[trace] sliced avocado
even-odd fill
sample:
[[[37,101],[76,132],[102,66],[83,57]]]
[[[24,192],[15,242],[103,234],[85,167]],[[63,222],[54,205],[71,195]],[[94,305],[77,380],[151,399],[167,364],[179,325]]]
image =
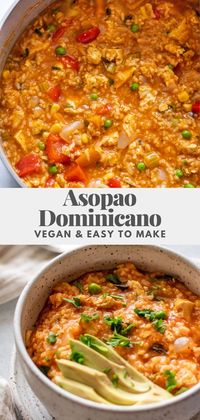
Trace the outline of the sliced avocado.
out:
[[[133,380],[147,385],[147,389],[149,389],[150,385],[150,381],[143,375],[141,374],[134,368],[111,347],[104,343],[104,342],[93,336],[85,333],[85,337],[88,337],[96,347],[97,348],[102,348],[106,349],[106,355],[107,359],[119,365],[127,367],[126,368],[127,372],[131,377]],[[92,344],[92,348],[94,348]]]
[[[94,388],[94,390],[104,398],[113,403],[119,405],[133,405],[137,400],[133,394],[124,391],[120,389],[116,389],[109,380],[107,376],[103,373],[91,368],[76,363],[68,360],[56,360],[58,366],[62,373],[65,378],[74,380],[84,384],[90,387]]]
[[[56,360],[58,366],[62,373],[65,378],[70,379],[79,382],[88,386],[92,388],[100,395],[112,403],[119,405],[133,405],[138,403],[143,404],[144,399],[147,404],[156,401],[155,397],[151,391],[146,393],[140,394],[135,394],[127,392],[120,388],[116,389],[105,374],[96,370],[74,362],[67,360]],[[167,393],[169,396],[170,397],[170,393]]]
[[[94,389],[88,386],[70,379],[67,379],[62,376],[57,375],[54,380],[56,384],[67,391],[68,391],[85,399],[87,399],[96,402],[102,403],[107,405],[110,404],[109,402],[96,393]]]
[[[90,342],[91,348],[97,351],[102,354],[102,349],[104,349],[104,354],[106,354],[106,358],[111,361],[126,368],[127,373],[132,379],[135,383],[135,389],[140,389],[140,384],[142,391],[142,386],[146,387],[146,391],[144,387],[142,392],[147,392],[147,391],[151,394],[151,398],[153,398],[153,402],[165,400],[173,397],[171,394],[162,388],[155,384],[139,372],[133,367],[123,358],[111,347],[106,344],[102,341],[94,336],[87,334],[85,334],[86,339],[85,342]],[[148,396],[146,394],[144,398]]]
[[[136,393],[142,393],[147,392],[150,388],[149,384],[144,381],[144,383],[137,382],[132,380],[130,376],[128,376],[127,372],[126,367],[120,364],[115,363],[110,360],[105,356],[97,352],[80,341],[71,339],[69,343],[71,347],[72,351],[79,352],[84,355],[84,365],[97,370],[101,372],[108,372],[107,374],[111,382],[113,375],[117,375],[118,381],[118,385],[122,387],[125,391]]]

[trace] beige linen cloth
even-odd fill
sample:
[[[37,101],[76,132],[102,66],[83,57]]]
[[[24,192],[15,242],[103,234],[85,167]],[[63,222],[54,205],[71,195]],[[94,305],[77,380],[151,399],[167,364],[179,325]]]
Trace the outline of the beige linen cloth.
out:
[[[0,304],[5,303],[19,296],[24,287],[29,280],[33,279],[36,274],[52,259],[65,250],[70,250],[71,247],[60,247],[20,246],[0,246]],[[0,377],[0,420],[16,420],[16,418],[12,393],[9,383],[4,378]]]
[[[29,246],[0,246],[0,304],[7,302],[19,296],[24,287],[29,280],[33,279],[36,274],[52,259],[65,250],[71,247],[55,247]]]

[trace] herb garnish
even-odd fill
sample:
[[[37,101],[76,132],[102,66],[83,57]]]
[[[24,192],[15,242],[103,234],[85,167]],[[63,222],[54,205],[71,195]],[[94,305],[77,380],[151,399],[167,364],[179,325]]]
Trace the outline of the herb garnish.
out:
[[[168,392],[171,392],[175,387],[176,389],[177,383],[177,382],[175,378],[175,374],[171,371],[170,370],[166,370],[164,373],[164,375],[166,378],[166,388]]]
[[[112,379],[111,380],[114,387],[117,387],[119,382],[119,376],[117,374],[113,374]]]
[[[131,342],[128,338],[116,333],[105,343],[112,346],[113,347],[121,346],[122,347],[131,347]]]
[[[57,340],[57,335],[55,333],[51,332],[50,332],[46,340],[47,342],[47,343],[51,344],[55,344]]]
[[[116,332],[114,333],[119,333],[124,336],[128,335],[128,333],[136,326],[133,324],[128,324],[128,325],[124,323],[121,317],[112,318],[108,316],[105,316],[104,319],[105,323],[110,326],[112,331]]]
[[[74,286],[76,287],[81,291],[79,292],[83,292],[83,287],[81,283],[79,283],[81,282],[77,280],[72,283],[73,285]]]
[[[190,389],[187,387],[182,387],[174,394],[177,396],[187,391],[188,390]]]
[[[81,315],[81,320],[86,321],[84,322],[89,322],[94,320],[99,319],[99,314],[96,313],[96,314],[90,316],[90,315],[83,313]]]
[[[79,339],[80,339],[80,341],[89,347],[93,349],[103,355],[108,353],[108,349],[107,349],[96,342],[91,336],[85,335],[81,335]]]
[[[72,304],[74,307],[79,308],[81,307],[81,302],[79,297],[75,297],[72,299],[63,298],[63,300],[67,302]]]
[[[134,311],[137,315],[146,319],[150,321],[156,330],[162,334],[164,334],[165,330],[166,330],[166,326],[163,320],[165,320],[167,316],[165,312],[163,311],[157,311],[157,312],[150,309],[144,309],[142,310],[138,309],[134,309]]]
[[[128,289],[128,285],[122,282],[118,276],[118,275],[114,273],[111,273],[106,276],[106,280],[113,284],[117,287],[121,289]]]
[[[84,364],[84,359],[85,361],[84,354],[79,352],[73,351],[72,352],[70,356],[70,360],[74,361],[80,364]]]
[[[166,326],[162,319],[159,319],[152,322],[153,327],[154,325],[155,330],[156,330],[162,334],[164,334],[166,330]]]

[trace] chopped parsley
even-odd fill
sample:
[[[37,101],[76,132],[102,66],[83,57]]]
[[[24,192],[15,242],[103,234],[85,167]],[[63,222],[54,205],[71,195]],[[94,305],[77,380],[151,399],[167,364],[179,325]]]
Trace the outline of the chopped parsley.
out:
[[[117,274],[113,273],[111,273],[106,276],[106,280],[113,284],[117,287],[121,289],[128,289],[128,285],[122,282]]]
[[[159,319],[166,319],[166,313],[163,311],[157,311],[157,312],[150,309],[144,309],[142,310],[138,309],[134,309],[134,311],[138,316],[143,317],[151,321],[153,321]]]
[[[86,334],[85,335],[81,335],[80,338],[79,338],[81,342],[99,353],[104,355],[108,353],[108,349],[107,349],[103,346],[102,346],[96,342],[96,340]]]
[[[86,321],[84,322],[89,322],[94,320],[99,319],[99,314],[96,313],[96,314],[90,316],[90,315],[83,313],[81,315],[81,320]]]
[[[109,368],[105,368],[103,371],[103,373],[108,374],[111,372],[111,368],[107,367]]]
[[[128,335],[128,333],[136,326],[133,324],[124,324],[124,323],[121,317],[112,318],[108,316],[105,316],[104,319],[105,323],[111,327],[111,330],[124,336]]]
[[[115,333],[106,343],[111,346],[114,347],[120,346],[121,347],[131,347],[131,344],[130,339],[119,334]]]
[[[166,326],[162,319],[158,319],[158,320],[153,321],[152,325],[154,326],[155,330],[156,330],[162,334],[164,334],[166,330]]]
[[[83,353],[75,351],[72,351],[71,355],[70,356],[70,360],[74,361],[80,364],[84,364],[84,359],[85,361],[84,355]]]
[[[175,378],[175,374],[171,371],[170,370],[166,370],[164,373],[164,375],[166,379],[166,389],[169,393],[170,392],[175,388],[176,388],[177,384],[177,382]]]
[[[79,308],[81,307],[81,302],[79,297],[75,297],[72,299],[63,298],[63,300],[67,302],[72,304],[74,307]]]
[[[165,330],[166,330],[166,326],[163,320],[165,320],[167,316],[165,312],[163,311],[154,311],[150,309],[141,309],[143,310],[138,309],[134,309],[134,311],[137,315],[146,319],[150,321],[155,329],[156,330],[162,334],[164,334]]]
[[[174,394],[177,396],[187,391],[188,390],[190,389],[186,387],[182,387]]]
[[[117,332],[115,333],[120,333],[122,328],[123,321],[121,317],[112,318],[108,316],[105,316],[104,318],[104,322],[111,327],[111,330]]]
[[[117,374],[113,374],[112,379],[111,380],[114,387],[117,387],[119,382],[119,376]]]
[[[80,281],[77,280],[73,282],[73,286],[77,287],[80,291],[81,292],[83,292],[83,287]]]

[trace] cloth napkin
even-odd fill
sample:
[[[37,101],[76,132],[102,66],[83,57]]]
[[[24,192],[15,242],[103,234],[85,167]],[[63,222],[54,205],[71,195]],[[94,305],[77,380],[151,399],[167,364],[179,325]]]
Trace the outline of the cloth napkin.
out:
[[[57,247],[55,246],[51,248],[50,246],[46,247],[38,246],[0,246],[0,304],[7,302],[19,296],[22,290],[28,281],[32,279],[45,265],[47,263],[59,253],[69,249],[71,247]]]
[[[10,387],[7,381],[2,378],[0,378],[0,420],[16,420],[16,415],[15,415],[13,399]]]

